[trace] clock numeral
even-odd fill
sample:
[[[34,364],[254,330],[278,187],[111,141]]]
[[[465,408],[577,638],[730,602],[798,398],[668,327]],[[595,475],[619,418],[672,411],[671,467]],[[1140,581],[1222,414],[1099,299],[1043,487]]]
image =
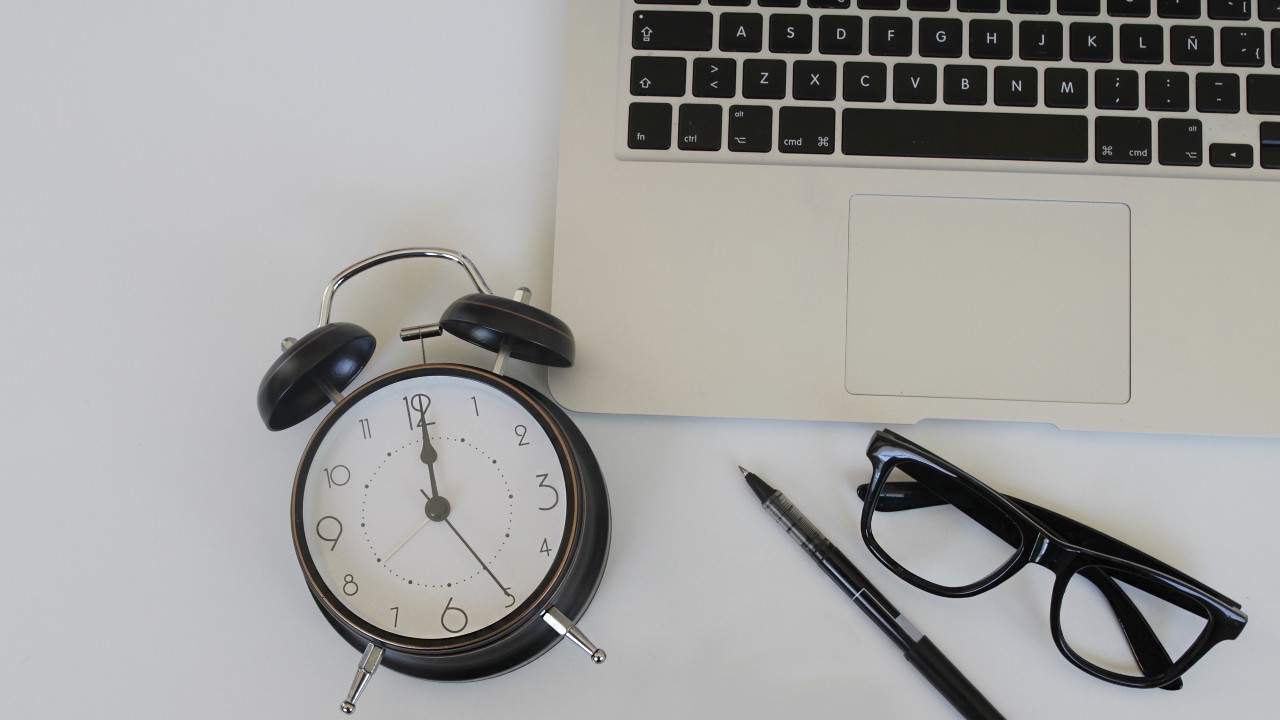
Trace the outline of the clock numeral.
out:
[[[472,396],[471,399],[473,401],[473,405],[475,409],[475,414],[478,418],[480,415],[477,398],[474,396]]]
[[[364,439],[369,439],[372,437],[371,432],[370,421],[367,417],[359,420],[362,433]]]
[[[350,481],[352,476],[349,468],[344,465],[336,465],[332,468],[324,468],[323,471],[330,488],[337,486],[344,486]]]
[[[558,504],[560,496],[558,490],[554,486],[547,484],[549,476],[548,474],[540,474],[536,476],[540,479],[539,487],[545,488],[553,492],[553,499],[548,507],[539,507],[540,510],[547,511],[554,509]]]
[[[425,418],[425,414],[431,405],[431,398],[424,394],[419,393],[412,396],[404,396],[403,399],[409,424],[411,430],[417,429],[421,421]]]
[[[357,594],[359,590],[359,588],[352,574],[348,574],[344,576],[344,582],[341,590],[348,596],[353,596]]]
[[[398,627],[398,617],[400,608],[398,606],[389,608],[393,613],[393,627]]]
[[[528,431],[527,427],[523,425],[516,425],[513,432],[519,437],[518,446],[524,446],[530,444],[525,437]]]
[[[548,539],[544,538],[541,547],[538,551],[549,556],[552,552],[552,548],[549,546]]]
[[[442,614],[440,619],[442,627],[449,632],[457,634],[462,632],[466,628],[468,621],[468,616],[462,609],[452,606],[453,597],[450,597]],[[453,617],[453,621],[456,625],[456,627],[450,625],[450,612],[457,614],[461,618]]]
[[[333,516],[325,516],[318,521],[316,527],[316,534],[323,541],[331,543],[330,551],[334,550],[343,530],[343,526],[339,519]],[[326,535],[326,528],[331,535]]]

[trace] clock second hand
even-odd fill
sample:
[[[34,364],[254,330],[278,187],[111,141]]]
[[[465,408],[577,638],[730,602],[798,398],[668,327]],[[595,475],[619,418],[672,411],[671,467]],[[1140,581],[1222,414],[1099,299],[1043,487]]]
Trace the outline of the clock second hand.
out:
[[[509,588],[505,587],[483,560],[465,539],[447,517],[444,521],[450,528],[471,554],[480,564],[482,568],[493,580],[507,597],[514,600],[514,596],[510,595]]]
[[[425,511],[427,517],[418,525],[397,545],[383,558],[384,563],[388,561],[428,524],[433,521],[439,522],[446,519],[450,509],[448,501],[439,495],[431,496],[424,490],[419,491],[427,500]]]

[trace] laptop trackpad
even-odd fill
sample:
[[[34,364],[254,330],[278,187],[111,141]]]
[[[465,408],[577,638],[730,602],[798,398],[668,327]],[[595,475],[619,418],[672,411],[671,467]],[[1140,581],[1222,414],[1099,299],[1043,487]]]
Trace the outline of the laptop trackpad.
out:
[[[1130,219],[1127,205],[1112,203],[857,195],[850,202],[846,388],[851,394],[1071,402],[1126,403],[1130,394]]]

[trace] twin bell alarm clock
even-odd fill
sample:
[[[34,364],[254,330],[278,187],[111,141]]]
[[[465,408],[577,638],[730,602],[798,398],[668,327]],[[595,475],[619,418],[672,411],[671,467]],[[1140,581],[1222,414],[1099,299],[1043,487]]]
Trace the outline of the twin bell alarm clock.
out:
[[[552,400],[502,373],[510,358],[562,368],[573,364],[574,338],[566,324],[528,303],[528,291],[522,288],[513,299],[494,295],[472,262],[460,253],[435,247],[390,251],[364,260],[340,272],[324,290],[319,327],[298,339],[287,338],[257,391],[259,415],[270,430],[286,429],[329,407],[304,449],[294,480],[291,504],[292,540],[304,577],[318,608],[340,636],[363,653],[342,710],[350,714],[379,665],[432,681],[478,680],[513,670],[540,656],[566,635],[598,664],[606,657],[576,626],[593,597],[604,570],[610,537],[610,513],[603,475],[583,435]],[[425,363],[395,370],[346,392],[376,350],[374,336],[356,324],[329,321],[333,296],[344,281],[377,265],[409,258],[446,259],[464,269],[477,290],[451,303],[436,323],[401,330],[401,340],[418,341],[448,333],[496,353],[493,369],[463,364]]]

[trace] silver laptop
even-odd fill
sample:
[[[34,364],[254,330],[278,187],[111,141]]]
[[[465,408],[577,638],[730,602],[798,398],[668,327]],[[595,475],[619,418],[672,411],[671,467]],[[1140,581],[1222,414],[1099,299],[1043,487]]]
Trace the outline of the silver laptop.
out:
[[[578,342],[577,366],[550,375],[553,396],[569,409],[596,412],[909,423],[932,417],[1023,421],[1094,430],[1280,436],[1280,0],[570,0],[551,309],[573,328]]]

